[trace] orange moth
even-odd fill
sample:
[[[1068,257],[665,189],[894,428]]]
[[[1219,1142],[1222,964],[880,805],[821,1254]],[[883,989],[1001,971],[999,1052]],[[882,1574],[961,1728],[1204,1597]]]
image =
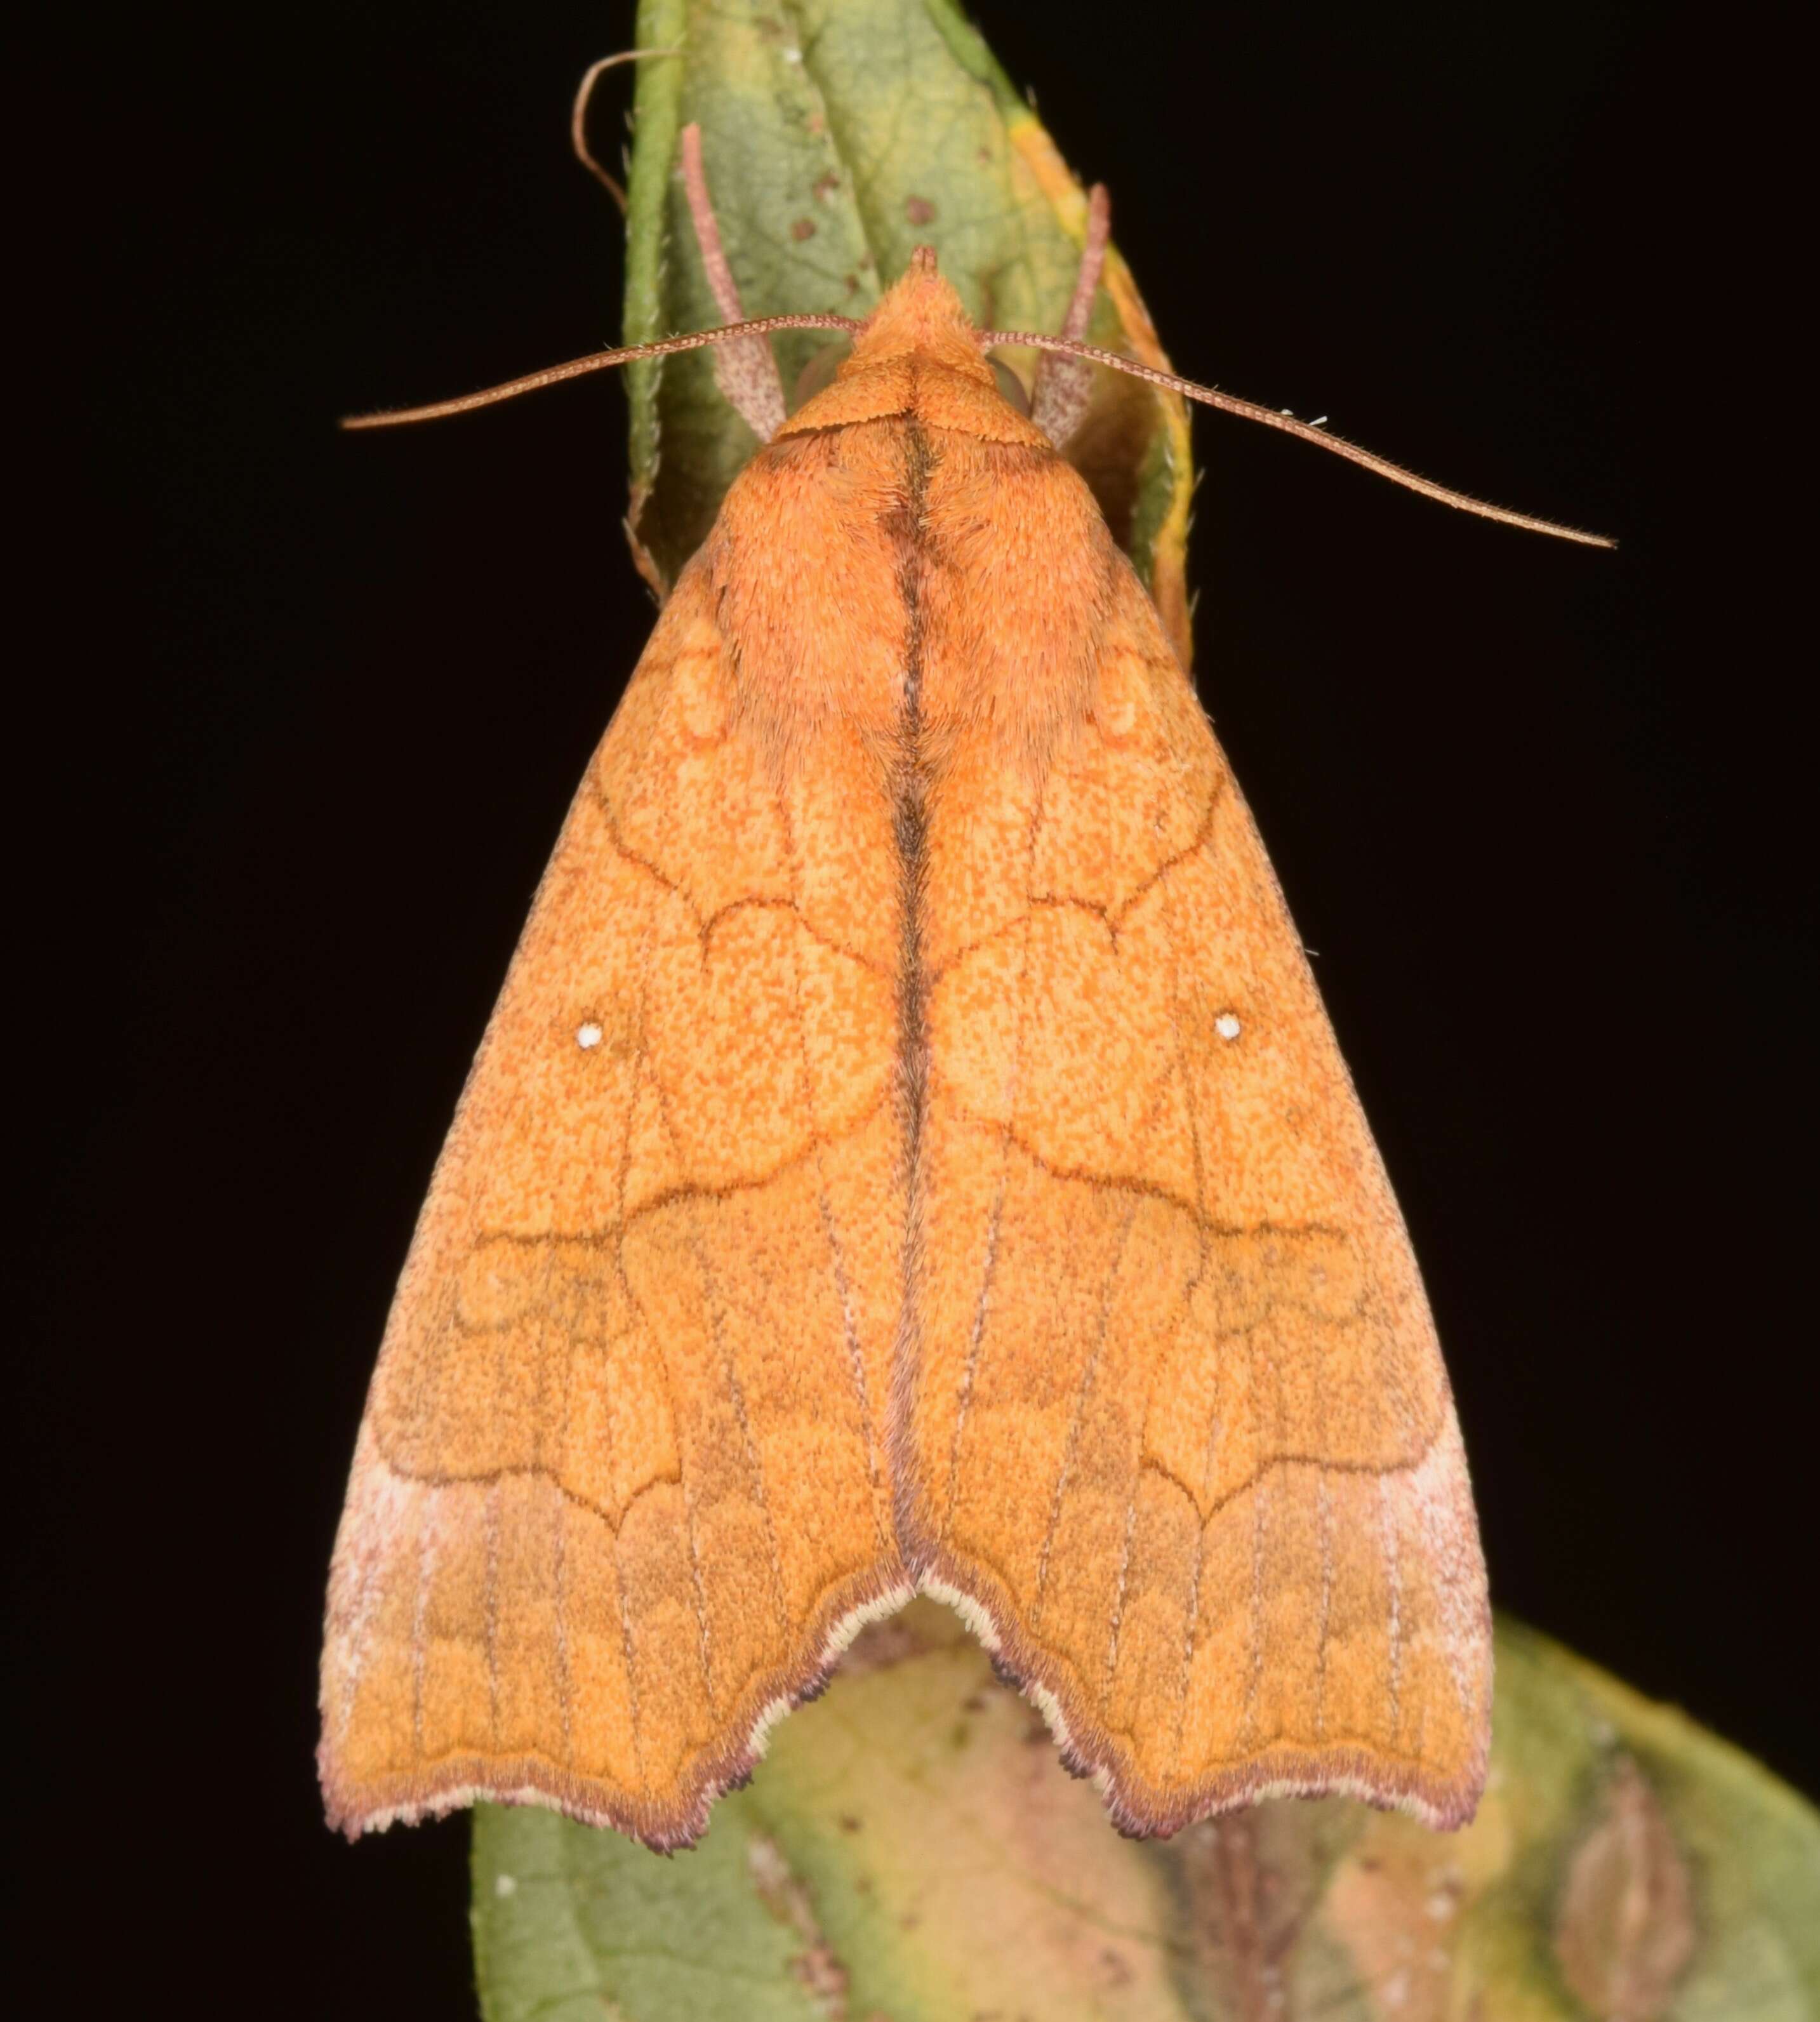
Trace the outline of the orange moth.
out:
[[[1147,594],[1058,444],[1078,415],[1088,360],[1135,369],[1078,344],[1105,237],[1098,199],[1070,331],[1060,338],[979,333],[925,252],[865,319],[780,318],[641,349],[717,343],[721,385],[764,440],[670,597],[573,805],[458,1109],[397,1291],[359,1435],[331,1575],[322,1674],[320,1769],[329,1819],[351,1835],[489,1798],[542,1803],[667,1849],[692,1841],[787,1709],[819,1688],[859,1626],[924,1591],[959,1608],[1128,1832],[1154,1834],[1271,1794],[1346,1792],[1450,1827],[1471,1816],[1485,1776],[1491,1675],[1485,1575],[1453,1402],[1405,1228],[1253,823]],[[788,419],[764,332],[786,323],[848,329],[853,349],[831,382]],[[1049,345],[1030,414],[1001,392],[987,345]],[[719,253],[691,134],[684,166],[710,274]],[[1302,424],[1164,381],[1385,468]],[[609,352],[500,392],[621,360]]]

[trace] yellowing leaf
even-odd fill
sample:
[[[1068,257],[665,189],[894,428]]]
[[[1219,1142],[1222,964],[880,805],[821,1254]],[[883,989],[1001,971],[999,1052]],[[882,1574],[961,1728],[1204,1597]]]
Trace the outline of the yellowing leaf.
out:
[[[863,1637],[826,1697],[786,1720],[749,1789],[722,1800],[701,1847],[666,1861],[623,1839],[533,1810],[476,1813],[473,1909],[480,1981],[488,2022],[606,2014],[647,2022],[797,2016],[926,2022],[991,2015],[1041,2022],[1181,2022],[1229,2016],[1248,2022],[1562,2022],[1596,2015],[1640,2022],[1810,2022],[1820,2008],[1820,1819],[1785,1786],[1676,1712],[1649,1703],[1527,1630],[1501,1626],[1492,1776],[1477,1820],[1452,1835],[1342,1800],[1275,1802],[1148,1844],[1118,1838],[1092,1788],[1067,1778],[1043,1725],[947,1611],[924,1601]]]

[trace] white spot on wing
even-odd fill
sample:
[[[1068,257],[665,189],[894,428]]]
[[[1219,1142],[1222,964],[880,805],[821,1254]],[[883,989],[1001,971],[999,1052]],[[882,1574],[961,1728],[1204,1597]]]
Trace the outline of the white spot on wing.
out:
[[[1228,1042],[1236,1040],[1242,1030],[1241,1020],[1236,1015],[1229,1011],[1220,1014],[1214,1021],[1214,1029],[1220,1037]]]
[[[576,1041],[579,1047],[585,1050],[591,1049],[600,1044],[603,1036],[602,1027],[596,1023],[590,1021],[584,1023],[578,1027],[575,1035]]]

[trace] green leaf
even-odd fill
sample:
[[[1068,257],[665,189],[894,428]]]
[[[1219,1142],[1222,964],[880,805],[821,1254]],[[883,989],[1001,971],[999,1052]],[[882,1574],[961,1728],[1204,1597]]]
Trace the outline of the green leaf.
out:
[[[1044,1727],[947,1610],[921,1602],[861,1637],[826,1696],[786,1720],[750,1787],[723,1800],[699,1848],[669,1860],[544,1811],[480,1808],[475,1819],[473,1915],[480,1987],[488,2022],[608,2016],[640,2022],[830,2017],[925,2022],[979,2016],[1076,2018],[1429,2022],[1618,2017],[1639,2022],[1811,2022],[1820,2006],[1820,1817],[1769,1774],[1673,1710],[1652,1704],[1527,1629],[1501,1625],[1492,1777],[1475,1823],[1450,1835],[1343,1800],[1276,1802],[1147,1845],[1119,1838],[1092,1789],[1067,1776]]]
[[[677,165],[682,127],[698,122],[720,230],[746,316],[827,312],[863,316],[918,244],[928,243],[982,327],[1058,329],[1074,287],[1085,219],[1085,198],[1046,133],[950,0],[643,0],[636,31],[640,60],[629,197],[625,341],[630,345],[721,322],[699,258]],[[630,367],[632,531],[642,569],[664,590],[710,527],[724,491],[757,443],[717,392],[709,356],[698,352]],[[1100,372],[1087,421],[1068,448],[1157,600],[1185,664],[1189,654],[1183,561],[1192,476],[1182,403],[1133,381]],[[1092,341],[1167,367],[1134,283],[1114,249],[1089,333]],[[774,339],[787,390],[828,338],[805,331]],[[1030,374],[1033,355],[1009,361]]]

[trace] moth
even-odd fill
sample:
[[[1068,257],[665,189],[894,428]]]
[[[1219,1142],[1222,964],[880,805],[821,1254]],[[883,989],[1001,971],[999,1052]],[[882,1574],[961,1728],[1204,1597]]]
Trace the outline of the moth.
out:
[[[351,1835],[488,1798],[541,1803],[666,1849],[693,1841],[785,1711],[819,1690],[858,1629],[921,1592],[954,1604],[1049,1722],[1070,1769],[1096,1779],[1119,1828],[1149,1835],[1272,1794],[1345,1792],[1450,1827],[1471,1816],[1486,1773],[1491,1676],[1486,1579],[1455,1410],[1406,1231],[1253,819],[1143,587],[1061,454],[1091,362],[1142,370],[1078,343],[1106,232],[1098,192],[1070,328],[1060,337],[979,332],[925,250],[866,319],[739,319],[730,276],[716,283],[732,328],[595,358],[502,390],[702,342],[725,345],[721,383],[764,440],[669,600],[573,804],[465,1088],[403,1269],[359,1433],[327,1600],[319,1766],[329,1819]],[[787,418],[764,334],[808,323],[852,334],[833,381]],[[1030,411],[1005,396],[985,350],[1008,341],[1049,349]],[[720,255],[697,153],[684,161],[709,272]],[[1142,375],[1304,434],[1313,429],[1147,370]]]

